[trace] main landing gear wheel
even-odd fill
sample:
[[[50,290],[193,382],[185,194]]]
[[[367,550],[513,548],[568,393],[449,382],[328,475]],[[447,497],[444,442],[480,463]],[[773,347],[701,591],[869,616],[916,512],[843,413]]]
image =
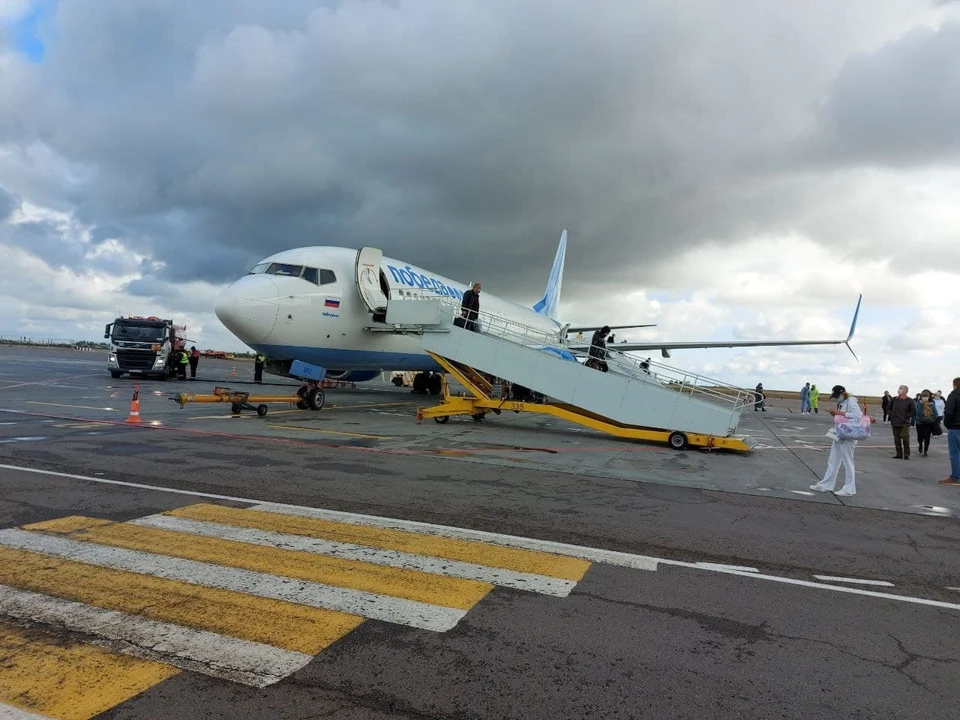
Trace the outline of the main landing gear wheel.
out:
[[[424,373],[419,373],[414,377],[413,384],[413,393],[420,394],[427,394],[428,390],[428,376]]]
[[[451,416],[438,416],[434,417],[435,422],[439,424],[445,424],[449,421],[450,417]]]
[[[259,404],[256,409],[257,414],[259,417],[263,417],[267,414],[268,410],[268,406],[265,404]]]
[[[319,411],[323,408],[325,401],[325,395],[322,389],[318,387],[310,390],[307,394],[306,401],[309,408],[314,411]]]
[[[668,439],[669,444],[675,449],[680,450],[684,449],[687,445],[688,440],[686,434],[676,431],[671,433]]]
[[[443,382],[442,378],[439,374],[430,375],[428,382],[428,389],[431,395],[435,396],[441,394],[443,387]]]

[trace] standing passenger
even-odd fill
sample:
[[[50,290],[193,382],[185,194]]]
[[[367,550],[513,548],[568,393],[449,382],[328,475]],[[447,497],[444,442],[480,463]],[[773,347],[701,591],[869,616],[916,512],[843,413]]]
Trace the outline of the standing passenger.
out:
[[[822,480],[815,484],[810,486],[810,489],[819,492],[832,492],[839,497],[851,497],[856,494],[854,452],[857,440],[843,439],[836,438],[832,443],[826,471]],[[832,416],[843,416],[852,420],[862,419],[862,412],[855,397],[850,396],[843,386],[837,385],[832,390],[831,399],[839,399],[837,409],[829,411]],[[841,464],[844,469],[844,484],[841,490],[834,493],[834,489]]]
[[[936,421],[936,411],[929,390],[924,390],[921,394],[920,399],[916,404],[915,416],[916,418],[916,429],[918,445],[918,452],[924,456],[928,456],[930,441]]]
[[[756,411],[760,410],[764,412],[766,411],[765,404],[765,395],[762,383],[758,383],[755,390],[755,405],[754,410]]]
[[[263,374],[266,358],[262,353],[258,353],[255,360],[255,367],[254,382],[257,384],[262,384]]]
[[[889,416],[889,412],[893,399],[890,395],[889,391],[885,391],[881,403],[883,415],[883,422],[887,422]]]
[[[810,414],[810,384],[809,382],[800,390],[801,410],[801,414]]]
[[[946,400],[943,421],[947,431],[951,471],[949,476],[939,482],[946,485],[960,486],[960,377],[953,379],[953,390]]]
[[[909,459],[910,451],[910,435],[909,430],[916,415],[916,402],[908,397],[908,387],[902,384],[898,389],[898,396],[890,401],[889,418],[893,431],[895,446],[895,452],[894,459]]]

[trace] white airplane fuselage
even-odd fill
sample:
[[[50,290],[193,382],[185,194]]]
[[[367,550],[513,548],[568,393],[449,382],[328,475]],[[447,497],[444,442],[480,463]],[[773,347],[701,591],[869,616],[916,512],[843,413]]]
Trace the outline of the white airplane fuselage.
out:
[[[216,301],[215,312],[222,323],[243,342],[272,360],[300,360],[326,368],[331,374],[359,370],[369,378],[384,370],[427,371],[440,369],[430,356],[420,349],[418,335],[369,331],[376,323],[371,309],[360,293],[357,268],[358,250],[338,247],[306,247],[281,252],[264,259],[254,270],[225,289]],[[380,288],[388,299],[442,296],[458,303],[469,286],[407,263],[384,257],[380,263]],[[561,343],[562,327],[559,322],[531,309],[480,291],[481,312],[494,314],[556,336]],[[286,266],[291,272],[298,267],[317,271],[316,283],[312,272],[307,277],[277,274],[278,266]]]

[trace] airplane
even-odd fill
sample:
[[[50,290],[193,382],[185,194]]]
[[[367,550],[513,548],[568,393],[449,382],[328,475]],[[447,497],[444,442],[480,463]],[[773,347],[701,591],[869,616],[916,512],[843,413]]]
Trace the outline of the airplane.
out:
[[[262,259],[249,273],[224,289],[215,302],[215,313],[224,326],[247,345],[268,358],[267,372],[286,376],[295,359],[325,368],[327,379],[360,382],[372,380],[385,371],[414,371],[414,391],[438,394],[442,391],[441,368],[420,346],[417,334],[393,334],[385,322],[389,299],[440,296],[457,303],[470,286],[384,255],[380,249],[366,247],[359,250],[339,247],[323,246],[286,250]],[[570,350],[587,349],[585,345],[572,345],[566,340],[569,332],[597,329],[601,326],[574,328],[558,319],[567,241],[567,230],[563,231],[542,299],[530,308],[481,291],[481,312],[505,318],[556,338],[558,344]],[[838,340],[813,340],[619,343],[612,347],[621,352],[658,350],[668,358],[671,350],[806,345],[846,345],[850,350],[860,308],[861,294],[847,338]]]

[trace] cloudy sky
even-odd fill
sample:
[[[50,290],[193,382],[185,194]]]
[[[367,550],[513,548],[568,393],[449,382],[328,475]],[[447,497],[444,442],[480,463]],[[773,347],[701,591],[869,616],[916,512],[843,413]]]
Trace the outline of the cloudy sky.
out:
[[[304,245],[371,246],[453,278],[483,277],[486,291],[529,304],[539,298],[562,227],[570,231],[562,310],[571,322],[657,322],[658,329],[625,334],[628,339],[820,338],[845,336],[859,292],[865,295],[854,360],[845,349],[677,352],[673,363],[742,384],[794,388],[806,380],[873,393],[900,383],[945,388],[960,371],[956,302],[960,278],[960,3],[940,0],[687,0],[550,0],[82,0],[0,0],[0,333],[94,339],[117,313],[164,314],[185,322],[203,347],[239,347],[211,312],[217,291],[269,253]]]

